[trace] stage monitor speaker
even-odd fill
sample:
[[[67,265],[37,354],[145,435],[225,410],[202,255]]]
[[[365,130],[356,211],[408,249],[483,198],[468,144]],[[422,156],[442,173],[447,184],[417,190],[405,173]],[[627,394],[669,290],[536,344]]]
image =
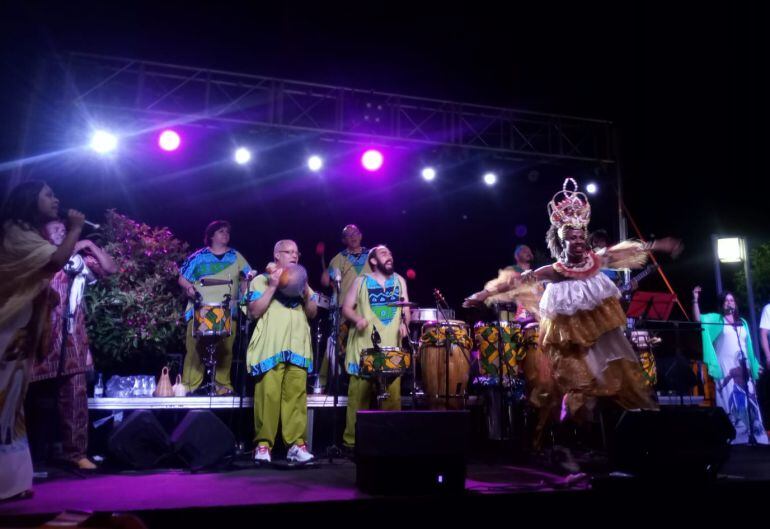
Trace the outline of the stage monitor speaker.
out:
[[[150,410],[137,410],[121,423],[115,427],[108,440],[108,449],[117,462],[135,469],[148,469],[157,465],[165,458],[171,454],[171,444],[168,436],[163,427],[157,420]]]
[[[467,452],[470,426],[469,411],[358,411],[357,416],[355,453],[357,486],[362,491],[375,494],[436,493],[452,493],[464,491],[465,485]]]
[[[215,415],[210,410],[191,410],[174,430],[171,439],[176,455],[193,470],[199,470],[232,461],[235,454],[235,437],[228,427]]]
[[[617,424],[612,460],[616,469],[630,473],[638,477],[654,479],[665,478],[680,480],[697,480],[715,478],[720,468],[729,455],[731,442],[735,437],[735,430],[724,410],[718,407],[712,408],[683,406],[679,407],[664,407],[659,411],[625,411]]]

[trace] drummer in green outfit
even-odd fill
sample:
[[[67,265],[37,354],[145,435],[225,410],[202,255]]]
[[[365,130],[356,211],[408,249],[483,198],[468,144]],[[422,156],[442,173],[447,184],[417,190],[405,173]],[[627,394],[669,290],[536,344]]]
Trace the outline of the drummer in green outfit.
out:
[[[230,223],[224,220],[214,220],[206,228],[204,234],[205,246],[187,257],[181,266],[178,282],[188,298],[187,306],[185,310],[186,332],[186,355],[184,360],[182,381],[188,392],[193,392],[200,386],[204,378],[204,367],[201,360],[204,350],[203,344],[193,336],[194,316],[194,300],[199,296],[202,304],[219,304],[229,295],[232,316],[231,335],[219,341],[216,349],[217,361],[215,377],[217,395],[228,395],[233,393],[230,375],[236,329],[235,321],[239,291],[245,291],[246,280],[251,280],[254,274],[245,258],[233,248],[229,247],[231,227]],[[228,285],[198,287],[194,284],[204,278],[229,280],[233,281]]]
[[[303,267],[297,266],[299,255],[297,244],[289,239],[276,242],[274,249],[275,268],[254,278],[247,298],[249,313],[257,322],[247,351],[247,364],[249,371],[256,379],[254,398],[255,441],[258,445],[253,456],[256,464],[271,463],[271,453],[280,423],[283,441],[289,447],[287,461],[306,464],[314,458],[305,444],[307,427],[307,372],[312,369],[312,350],[309,320],[316,316],[317,308],[314,291],[307,285],[307,274]],[[285,286],[281,280],[289,279]]]
[[[352,448],[355,444],[355,432],[356,414],[359,409],[369,409],[372,404],[374,381],[360,377],[360,359],[362,350],[373,348],[372,334],[375,327],[381,339],[379,347],[399,347],[403,337],[407,336],[410,315],[408,308],[393,307],[388,305],[401,301],[408,302],[408,297],[405,280],[394,271],[392,253],[386,246],[380,245],[370,249],[367,260],[373,271],[357,278],[347,293],[343,303],[342,312],[345,318],[351,321],[351,328],[347,344],[345,365],[350,378],[348,398],[346,427],[343,437],[344,446]],[[382,402],[382,410],[401,410],[401,402],[400,377],[396,377],[387,387],[389,397]],[[401,310],[404,310],[405,323],[401,321]]]

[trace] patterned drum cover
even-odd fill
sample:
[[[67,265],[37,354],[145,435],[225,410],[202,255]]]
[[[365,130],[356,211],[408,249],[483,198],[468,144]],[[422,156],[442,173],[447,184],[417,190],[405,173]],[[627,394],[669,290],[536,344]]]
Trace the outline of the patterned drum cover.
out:
[[[639,351],[638,354],[643,371],[645,382],[649,387],[654,387],[657,383],[657,370],[655,358],[652,352],[648,348],[648,350]]]
[[[478,322],[474,327],[474,333],[479,352],[479,375],[484,376],[499,377],[498,326],[482,322]],[[503,376],[510,374],[516,377],[519,373],[518,364],[525,358],[527,350],[527,342],[519,324],[508,322],[503,322]]]
[[[378,349],[373,348],[362,350],[360,358],[360,376],[363,378],[370,378],[379,375],[387,375],[395,377],[402,375],[411,365],[411,357],[408,352],[396,347],[382,347]]]
[[[193,329],[193,336],[230,336],[231,332],[231,310],[229,304],[196,305],[194,314],[195,322]]]
[[[338,345],[338,349],[340,357],[344,360],[346,353],[347,343],[349,335],[350,327],[351,326],[349,320],[343,320],[340,324],[338,331],[337,337]]]
[[[447,334],[447,324],[431,321],[423,325],[420,341],[420,346],[444,346]],[[471,350],[473,343],[468,332],[468,326],[464,321],[458,320],[448,320],[450,332],[450,342],[458,345],[467,351]]]
[[[652,346],[659,341],[655,337],[651,337],[647,330],[633,330],[630,335],[630,341],[639,359],[643,372],[644,379],[647,386],[653,388],[657,383],[657,369],[655,357],[651,350]]]

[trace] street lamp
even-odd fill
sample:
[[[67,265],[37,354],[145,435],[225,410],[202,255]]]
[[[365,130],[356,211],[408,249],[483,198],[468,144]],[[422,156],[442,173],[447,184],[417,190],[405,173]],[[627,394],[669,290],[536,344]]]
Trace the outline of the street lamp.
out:
[[[712,235],[712,242],[715,253],[715,270],[717,290],[718,294],[722,292],[722,284],[720,263],[736,263],[743,262],[746,285],[748,306],[750,315],[752,341],[756,344],[759,344],[756,333],[757,329],[751,273],[749,259],[749,251],[748,244],[745,238],[734,236],[726,236]]]

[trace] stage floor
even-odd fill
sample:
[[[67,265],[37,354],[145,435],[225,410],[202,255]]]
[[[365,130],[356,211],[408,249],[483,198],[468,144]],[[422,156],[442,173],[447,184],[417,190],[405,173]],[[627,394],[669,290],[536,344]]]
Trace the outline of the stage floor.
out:
[[[316,467],[290,470],[267,467],[255,467],[245,458],[235,461],[227,470],[195,473],[179,469],[103,473],[81,476],[61,470],[52,470],[47,478],[35,481],[33,498],[0,503],[0,527],[35,527],[65,511],[82,511],[100,513],[133,512],[150,527],[211,524],[274,516],[291,516],[298,522],[333,520],[341,527],[352,517],[373,517],[372,521],[396,516],[404,528],[421,518],[411,518],[410,510],[417,509],[445,521],[459,520],[466,515],[490,522],[502,516],[516,519],[524,512],[539,513],[553,520],[571,520],[576,511],[615,513],[606,519],[608,526],[615,526],[616,516],[628,515],[629,501],[673,509],[685,520],[701,517],[709,520],[708,502],[734,500],[765,490],[770,482],[770,451],[765,447],[734,447],[716,482],[708,483],[667,483],[665,479],[641,482],[605,474],[568,474],[555,468],[547,470],[530,465],[518,465],[495,462],[472,462],[468,464],[465,494],[441,496],[373,496],[360,492],[355,485],[356,466],[347,459],[321,460]],[[694,494],[700,506],[697,510],[682,509],[682,499]]]
[[[355,484],[355,463],[344,459],[336,459],[331,463],[326,459],[313,468],[283,469],[254,467],[249,461],[236,462],[228,471],[190,473],[186,470],[174,469],[78,476],[73,473],[59,470],[50,472],[48,478],[34,481],[34,498],[0,503],[0,514],[33,514],[58,513],[67,510],[121,512],[166,509],[247,506],[273,504],[346,501],[374,498],[357,490]],[[570,488],[579,490],[588,488],[587,481],[572,482],[564,476],[531,468],[507,465],[471,464],[468,468],[465,492],[484,494],[520,492],[544,492]]]

